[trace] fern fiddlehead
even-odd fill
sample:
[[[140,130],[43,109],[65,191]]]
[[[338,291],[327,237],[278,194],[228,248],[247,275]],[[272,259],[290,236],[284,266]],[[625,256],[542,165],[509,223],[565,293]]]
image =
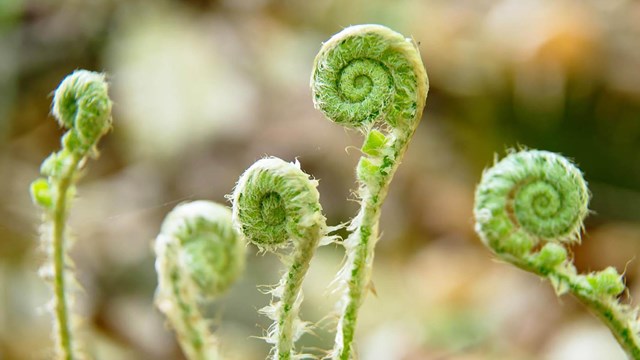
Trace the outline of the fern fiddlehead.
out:
[[[305,324],[298,318],[299,308],[302,301],[301,286],[316,248],[327,232],[326,223],[319,200],[319,194],[316,188],[318,183],[302,171],[298,163],[289,163],[277,158],[265,158],[256,162],[243,173],[232,195],[234,223],[243,235],[262,250],[274,251],[284,247],[291,247],[290,253],[282,258],[288,269],[277,287],[271,291],[276,301],[261,311],[274,321],[267,334],[266,341],[274,345],[272,352],[273,359],[289,359],[302,356],[294,353],[294,342],[305,332]]]
[[[79,70],[66,77],[55,91],[52,106],[52,113],[60,125],[68,130],[61,139],[62,150],[53,153],[42,163],[41,170],[42,177],[35,180],[31,185],[31,193],[34,203],[43,209],[43,246],[49,257],[41,272],[47,280],[51,280],[54,294],[52,305],[57,358],[67,360],[79,358],[80,354],[74,336],[75,320],[71,312],[73,300],[72,292],[69,288],[75,281],[72,272],[73,265],[67,254],[70,244],[69,233],[66,224],[71,202],[75,193],[75,184],[78,179],[78,172],[89,157],[97,157],[98,153],[96,146],[99,140],[112,126],[111,109],[112,103],[108,96],[108,86],[103,74],[83,70]]]
[[[622,277],[613,267],[585,275],[579,274],[568,257],[565,245],[574,242],[579,242],[584,218],[588,212],[589,192],[580,170],[562,156],[544,151],[531,150],[512,153],[483,173],[482,179],[476,190],[474,212],[476,223],[476,231],[484,244],[500,258],[522,269],[549,279],[559,295],[570,292],[608,326],[614,336],[632,359],[640,359],[640,324],[637,319],[637,310],[619,302],[617,297],[625,288]]]
[[[166,217],[154,245],[156,256],[156,271],[158,275],[158,286],[155,298],[155,302],[159,310],[166,316],[176,333],[181,347],[187,357],[192,360],[210,360],[221,359],[217,342],[210,329],[208,321],[202,316],[198,306],[200,302],[213,299],[226,291],[243,271],[245,262],[245,242],[232,225],[230,209],[217,203],[202,200],[178,205]]]
[[[352,347],[358,310],[364,300],[370,281],[375,245],[378,239],[378,225],[381,207],[394,174],[420,121],[428,92],[428,78],[415,43],[400,34],[380,25],[360,25],[347,28],[324,43],[315,60],[311,80],[315,107],[322,111],[330,120],[350,128],[355,128],[365,133],[365,142],[361,149],[363,155],[359,161],[356,174],[359,184],[358,195],[361,205],[360,211],[350,224],[351,235],[344,241],[347,259],[340,273],[344,294],[340,304],[340,316],[333,353],[333,357],[346,360],[352,357]]]

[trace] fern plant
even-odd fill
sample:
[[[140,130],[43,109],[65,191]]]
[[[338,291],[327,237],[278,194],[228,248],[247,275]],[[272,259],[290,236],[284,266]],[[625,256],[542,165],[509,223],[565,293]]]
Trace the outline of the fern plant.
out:
[[[389,186],[420,120],[428,89],[428,80],[415,42],[381,25],[361,25],[348,28],[337,34],[324,44],[315,61],[311,81],[315,105],[332,121],[360,131],[366,136],[356,171],[361,208],[348,227],[351,234],[342,243],[346,250],[346,262],[336,278],[344,293],[338,305],[339,317],[335,345],[329,356],[338,359],[350,359],[354,357],[353,343],[358,311],[369,288],[375,245],[378,239],[378,225],[381,208]],[[313,357],[295,350],[295,342],[303,333],[310,330],[311,325],[298,317],[302,299],[301,286],[316,248],[321,244],[337,240],[329,232],[320,204],[317,183],[301,170],[298,162],[290,163],[277,158],[265,158],[256,162],[242,174],[230,198],[233,203],[233,221],[239,233],[263,251],[275,251],[281,248],[289,249],[280,258],[289,267],[278,284],[270,291],[275,301],[260,311],[274,321],[264,339],[273,345],[270,356],[274,359],[285,359]],[[165,263],[158,262],[158,273],[166,272]]]
[[[356,171],[360,209],[347,226],[348,236],[343,240],[331,234],[338,226],[328,227],[319,199],[318,182],[302,171],[299,163],[268,157],[257,161],[241,175],[231,195],[232,208],[204,200],[180,204],[168,214],[154,243],[158,281],[155,302],[175,332],[182,350],[190,360],[224,359],[225,355],[200,307],[227,291],[243,271],[246,240],[263,252],[277,252],[287,269],[279,283],[271,289],[272,303],[260,310],[273,321],[264,339],[273,346],[268,357],[279,360],[314,358],[295,347],[301,335],[312,330],[313,325],[300,319],[303,282],[317,247],[332,242],[340,244],[345,248],[345,263],[335,278],[342,294],[337,306],[338,318],[333,348],[325,353],[327,358],[346,360],[357,358],[354,342],[359,310],[369,291],[382,205],[390,185],[420,121],[428,90],[428,79],[415,42],[381,25],[359,25],[344,29],[324,43],[314,62],[311,81],[314,105],[332,121],[361,132],[365,137]],[[566,246],[579,242],[590,195],[581,172],[571,162],[559,155],[544,151],[529,150],[512,153],[484,173],[476,192],[474,212],[477,231],[483,243],[502,260],[550,280],[557,294],[572,293],[609,327],[631,359],[640,359],[640,325],[637,319],[638,310],[622,303],[618,298],[625,288],[622,276],[613,267],[587,274],[579,274],[569,258]],[[104,75],[82,70],[68,76],[55,91],[52,112],[61,126],[68,129],[62,139],[62,149],[50,155],[41,166],[42,177],[31,183],[32,200],[43,209],[43,245],[49,258],[41,273],[53,284],[53,310],[57,358],[69,360],[81,357],[74,329],[75,318],[71,315],[73,267],[67,253],[70,243],[66,222],[80,172],[87,160],[98,155],[97,142],[111,127],[111,103]]]
[[[62,150],[52,153],[41,165],[41,176],[30,185],[33,202],[43,210],[42,246],[49,259],[41,268],[41,275],[52,284],[54,296],[51,304],[54,320],[54,334],[57,358],[68,360],[82,357],[75,336],[75,328],[77,320],[72,314],[74,278],[73,273],[73,264],[68,255],[71,239],[66,223],[80,173],[87,160],[98,156],[97,146],[98,140],[112,127],[111,111],[112,103],[108,95],[108,86],[103,74],[79,69],[64,79],[54,93],[52,108],[52,113],[59,124],[67,130],[61,140]]]
[[[485,172],[476,190],[474,212],[476,223],[476,230],[482,241],[498,258],[539,276],[549,279],[558,295],[571,293],[593,313],[608,326],[612,333],[631,359],[640,359],[640,323],[638,319],[638,308],[633,308],[619,301],[618,296],[626,289],[622,276],[612,267],[587,274],[579,274],[568,255],[566,246],[579,242],[584,219],[588,212],[589,192],[581,171],[564,157],[547,151],[529,150],[513,152]]]
[[[207,360],[223,359],[218,342],[210,330],[210,323],[203,316],[199,308],[200,303],[214,299],[224,293],[242,273],[245,263],[245,242],[232,226],[230,209],[217,203],[201,200],[178,205],[167,215],[154,245],[156,256],[156,271],[158,275],[158,286],[155,298],[156,306],[168,319],[177,336],[182,349],[189,359]]]
[[[335,35],[324,44],[315,60],[311,81],[314,103],[330,120],[349,128],[355,128],[364,134],[365,140],[361,149],[362,155],[357,166],[356,176],[359,186],[357,192],[361,208],[348,227],[351,233],[343,243],[346,251],[346,261],[337,278],[338,283],[342,288],[343,295],[338,305],[340,314],[332,357],[345,360],[352,358],[354,351],[352,347],[359,309],[363,302],[370,285],[375,245],[379,238],[378,227],[382,205],[386,197],[389,185],[408,147],[410,141],[421,119],[428,91],[428,78],[415,42],[381,25],[361,25],[349,27]]]
[[[298,163],[289,163],[277,158],[265,158],[254,163],[240,178],[232,196],[233,206],[234,222],[241,233],[263,251],[272,251],[290,245],[291,251],[280,258],[289,268],[278,284],[270,292],[277,301],[260,310],[274,321],[266,337],[267,342],[274,344],[272,355],[274,359],[284,359],[299,358],[305,356],[294,352],[294,343],[305,331],[306,324],[299,319],[298,314],[302,298],[301,286],[317,246],[327,233],[326,219],[322,213],[317,186],[318,182],[309,178],[300,168]]]

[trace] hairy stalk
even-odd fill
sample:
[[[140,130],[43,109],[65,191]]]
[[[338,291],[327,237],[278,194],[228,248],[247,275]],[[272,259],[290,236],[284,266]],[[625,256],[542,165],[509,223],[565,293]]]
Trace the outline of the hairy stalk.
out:
[[[296,354],[294,343],[306,331],[306,324],[299,319],[298,315],[303,296],[301,286],[316,248],[327,233],[326,220],[322,213],[317,187],[318,183],[302,171],[298,163],[289,163],[277,158],[267,158],[258,161],[243,173],[232,195],[234,223],[242,234],[262,250],[275,251],[280,248],[292,245],[289,253],[281,258],[288,267],[286,274],[282,277],[277,287],[270,291],[276,301],[260,311],[274,321],[267,334],[266,341],[274,345],[271,356],[275,359],[302,358],[304,354]]]
[[[181,347],[188,359],[195,360],[210,360],[221,359],[218,343],[199,309],[199,303],[219,296],[229,288],[244,269],[244,254],[245,242],[232,226],[230,209],[216,203],[205,201],[195,201],[188,203],[180,204],[169,213],[163,222],[161,231],[154,244],[156,255],[156,271],[158,275],[158,287],[155,298],[158,309],[165,314],[176,333]]]
[[[550,280],[558,296],[570,292],[608,326],[612,333],[631,359],[640,359],[640,324],[637,319],[638,309],[619,302],[617,297],[626,289],[621,276],[613,267],[584,275],[579,274],[568,257],[565,245],[579,241],[584,218],[588,212],[589,193],[581,172],[563,156],[544,151],[530,150],[510,154],[491,168],[485,171],[476,191],[474,213],[476,220],[476,230],[484,244],[492,250],[499,258],[525,270]]]
[[[428,90],[428,79],[417,48],[412,40],[380,25],[360,25],[350,27],[335,35],[325,43],[316,58],[311,80],[315,106],[323,112],[330,120],[348,127],[357,128],[365,133],[365,142],[361,149],[363,154],[357,167],[358,193],[362,207],[349,226],[351,233],[344,243],[347,259],[339,275],[339,283],[344,289],[344,294],[339,304],[340,316],[332,357],[346,360],[353,355],[353,343],[358,311],[369,287],[381,208],[387,194],[388,188],[422,116]]]
[[[57,358],[68,360],[75,359],[80,357],[74,337],[74,318],[71,312],[73,297],[69,287],[74,281],[71,262],[67,254],[70,241],[66,224],[71,202],[75,193],[75,184],[78,172],[89,157],[97,157],[98,153],[96,146],[99,140],[111,127],[111,101],[108,96],[108,87],[103,75],[83,70],[79,70],[65,78],[54,93],[52,112],[60,125],[68,129],[62,139],[62,150],[51,154],[41,165],[41,174],[47,177],[36,179],[31,185],[31,193],[34,203],[42,208],[44,224],[42,238],[44,249],[51,259],[42,267],[41,275],[52,282],[54,297],[52,303]]]
[[[321,227],[314,227],[307,241],[303,241],[297,246],[292,249],[290,262],[287,272],[284,276],[285,281],[280,284],[282,287],[282,294],[277,308],[269,308],[263,312],[268,315],[278,314],[277,319],[271,319],[277,321],[278,326],[274,328],[274,334],[270,334],[278,337],[276,342],[277,348],[275,355],[279,359],[289,359],[294,355],[293,351],[294,343],[304,330],[304,323],[301,323],[298,317],[299,308],[302,301],[302,295],[301,286],[319,242],[323,235]]]
[[[57,333],[59,356],[64,359],[73,359],[72,334],[72,325],[69,313],[69,301],[66,296],[67,290],[66,282],[68,282],[66,278],[68,241],[66,239],[66,222],[68,214],[68,191],[72,184],[80,158],[76,155],[71,154],[70,166],[62,173],[55,191],[59,195],[56,199],[53,211],[54,215],[51,234],[51,240],[53,248],[53,275],[54,279],[53,283],[54,293],[55,328]],[[73,282],[73,277],[68,280]]]

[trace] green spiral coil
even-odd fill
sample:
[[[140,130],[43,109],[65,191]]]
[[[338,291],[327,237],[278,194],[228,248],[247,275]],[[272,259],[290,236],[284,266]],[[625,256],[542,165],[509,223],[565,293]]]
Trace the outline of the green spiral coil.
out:
[[[311,83],[315,106],[319,109],[332,121],[354,128],[366,128],[375,122],[381,120],[392,127],[413,126],[417,122],[424,106],[428,84],[427,77],[418,52],[413,41],[383,26],[366,24],[350,27],[335,35],[323,45],[315,60]]]
[[[585,181],[580,171],[564,157],[547,151],[531,150],[511,154],[483,173],[482,179],[476,190],[476,199],[474,211],[476,222],[476,229],[482,241],[496,252],[525,253],[540,242],[570,242],[579,240],[583,221],[588,212],[589,192]]]

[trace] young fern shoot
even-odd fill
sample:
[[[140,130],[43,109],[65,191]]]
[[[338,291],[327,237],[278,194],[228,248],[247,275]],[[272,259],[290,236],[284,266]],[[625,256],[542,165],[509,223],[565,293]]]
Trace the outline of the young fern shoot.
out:
[[[567,255],[566,245],[579,242],[584,218],[588,212],[589,193],[581,171],[562,156],[546,151],[529,150],[512,153],[483,173],[482,179],[476,190],[474,211],[476,230],[484,244],[492,250],[499,258],[520,268],[550,280],[558,296],[570,292],[608,326],[612,333],[631,359],[640,359],[640,324],[637,319],[638,309],[633,309],[628,305],[620,303],[617,297],[625,288],[621,275],[612,267],[585,275],[579,274]]]
[[[345,360],[352,358],[352,349],[358,311],[369,288],[375,247],[378,237],[378,224],[382,204],[387,194],[388,188],[422,116],[428,90],[428,78],[415,42],[381,25],[359,25],[346,28],[324,43],[315,60],[311,80],[315,107],[322,111],[331,121],[363,131],[365,138],[356,173],[359,186],[357,193],[361,206],[357,215],[349,225],[350,235],[344,242],[347,259],[339,274],[339,283],[344,289],[344,294],[339,304],[340,317],[332,357]]]
[[[218,297],[227,290],[244,270],[245,258],[245,242],[232,225],[230,209],[217,203],[206,201],[196,201],[178,205],[166,217],[154,245],[156,256],[156,271],[158,275],[158,286],[155,297],[156,306],[168,319],[176,334],[181,347],[189,360],[211,360],[222,359],[217,342],[210,329],[210,324],[202,315],[198,307],[200,302]]]
[[[52,107],[52,113],[60,125],[68,130],[63,136],[61,141],[62,149],[51,154],[42,164],[40,169],[43,177],[36,179],[31,185],[31,195],[34,203],[43,210],[42,242],[48,258],[41,270],[43,277],[52,283],[54,296],[51,304],[54,317],[54,334],[56,349],[56,358],[68,360],[81,358],[74,332],[76,319],[72,314],[73,295],[70,287],[76,282],[72,273],[73,265],[67,254],[70,246],[70,238],[66,223],[72,201],[75,194],[75,184],[79,177],[78,173],[89,157],[98,157],[97,144],[99,140],[112,126],[111,109],[112,103],[108,96],[108,87],[103,74],[82,70],[77,70],[63,80],[55,92]]]
[[[271,293],[276,301],[261,310],[264,314],[274,321],[268,331],[266,341],[274,345],[271,354],[273,359],[284,359],[301,358],[305,355],[295,353],[294,343],[304,333],[306,324],[299,319],[298,315],[303,296],[301,286],[314,253],[320,242],[327,234],[326,220],[322,212],[317,189],[318,182],[309,178],[300,168],[299,163],[289,163],[277,158],[273,157],[259,160],[250,167],[242,174],[232,195],[234,224],[244,236],[262,250],[275,251],[283,247],[290,247],[289,253],[282,257],[282,261],[288,266],[288,270]]]

